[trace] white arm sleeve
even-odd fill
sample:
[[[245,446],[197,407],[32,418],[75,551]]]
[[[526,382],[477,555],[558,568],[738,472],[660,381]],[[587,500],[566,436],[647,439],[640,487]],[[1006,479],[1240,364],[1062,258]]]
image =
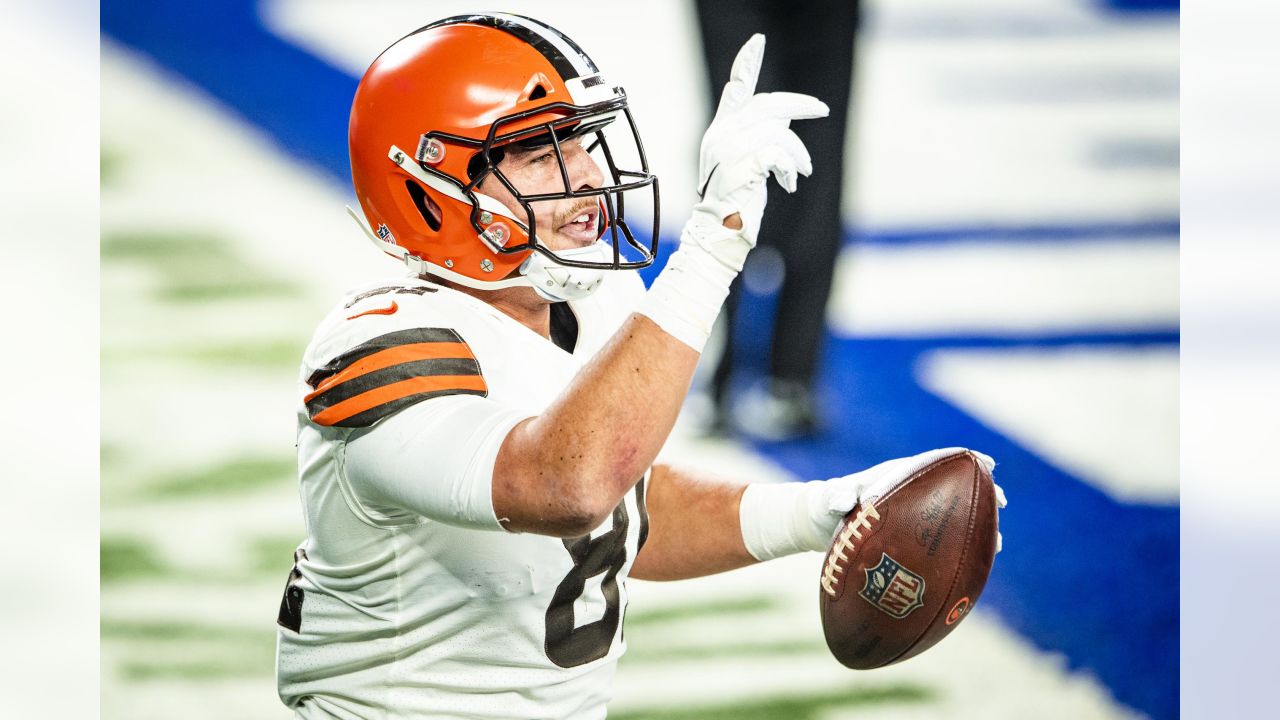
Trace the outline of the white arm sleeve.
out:
[[[389,416],[366,432],[353,434],[346,444],[345,475],[357,495],[371,502],[404,509],[447,524],[477,529],[502,530],[492,505],[492,475],[498,451],[510,430],[530,414],[513,410],[487,399],[467,394],[429,399]]]

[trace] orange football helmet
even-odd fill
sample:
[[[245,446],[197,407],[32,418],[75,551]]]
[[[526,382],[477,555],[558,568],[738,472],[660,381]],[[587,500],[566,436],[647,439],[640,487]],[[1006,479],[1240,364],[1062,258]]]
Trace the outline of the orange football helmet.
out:
[[[349,142],[354,189],[376,246],[417,270],[482,290],[528,284],[551,300],[575,299],[596,289],[600,271],[648,266],[657,254],[658,204],[657,178],[651,173],[623,90],[608,83],[590,58],[569,38],[539,21],[511,14],[474,14],[447,18],[423,27],[391,45],[372,64],[358,85],[351,112]],[[532,203],[550,199],[598,197],[597,243],[588,247],[555,253],[535,236]],[[497,167],[508,144],[553,146],[560,168],[563,192],[521,195]],[[561,142],[579,136],[601,169],[605,185],[571,189]],[[652,193],[653,225],[647,244],[636,239],[624,215],[624,193]],[[483,179],[493,176],[513,194],[524,211],[520,214],[477,189]],[[618,151],[618,136],[628,136],[628,153]],[[615,164],[626,157],[640,167],[624,169]]]

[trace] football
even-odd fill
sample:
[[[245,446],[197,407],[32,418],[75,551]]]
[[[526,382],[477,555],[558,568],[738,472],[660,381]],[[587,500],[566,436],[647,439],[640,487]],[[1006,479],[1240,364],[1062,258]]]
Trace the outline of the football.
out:
[[[875,669],[908,659],[933,646],[953,630],[974,607],[986,583],[997,550],[997,506],[992,476],[973,453],[964,452],[941,459],[917,472],[885,494],[858,505],[845,517],[824,559],[820,584],[820,610],[827,646],[839,662],[852,669]]]

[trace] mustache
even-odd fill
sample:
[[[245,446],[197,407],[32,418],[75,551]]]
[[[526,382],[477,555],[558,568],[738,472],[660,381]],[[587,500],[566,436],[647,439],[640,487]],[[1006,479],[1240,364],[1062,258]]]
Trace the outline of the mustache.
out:
[[[558,228],[569,222],[574,218],[583,213],[589,211],[595,211],[598,218],[599,213],[599,204],[598,200],[589,200],[579,204],[568,210],[558,215],[555,221],[554,227]]]

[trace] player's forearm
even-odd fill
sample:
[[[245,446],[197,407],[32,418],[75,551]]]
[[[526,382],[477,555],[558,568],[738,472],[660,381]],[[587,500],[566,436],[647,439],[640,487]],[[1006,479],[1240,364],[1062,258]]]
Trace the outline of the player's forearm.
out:
[[[630,572],[630,576],[650,580],[675,580],[703,576],[746,566],[758,561],[746,550],[739,521],[739,505],[745,485],[666,465],[655,465],[645,492],[650,522],[648,538]]]
[[[516,427],[504,443],[494,468],[494,508],[510,529],[557,534],[580,534],[593,528],[616,505],[654,459],[674,423],[699,356],[731,285],[755,242],[767,197],[766,180],[772,173],[789,193],[795,191],[797,174],[811,174],[811,161],[801,141],[788,128],[791,120],[824,117],[829,109],[814,97],[789,93],[756,95],[755,88],[764,49],[764,36],[754,35],[739,53],[712,123],[700,147],[700,198],[683,230],[680,245],[647,293],[644,300],[611,341],[545,413]]]
[[[580,534],[597,526],[648,469],[670,433],[690,384],[699,353],[666,333],[646,317],[634,315],[627,319],[610,342],[582,369],[567,389],[545,412],[513,428],[495,462],[493,495],[495,511],[510,530],[569,536]]]

